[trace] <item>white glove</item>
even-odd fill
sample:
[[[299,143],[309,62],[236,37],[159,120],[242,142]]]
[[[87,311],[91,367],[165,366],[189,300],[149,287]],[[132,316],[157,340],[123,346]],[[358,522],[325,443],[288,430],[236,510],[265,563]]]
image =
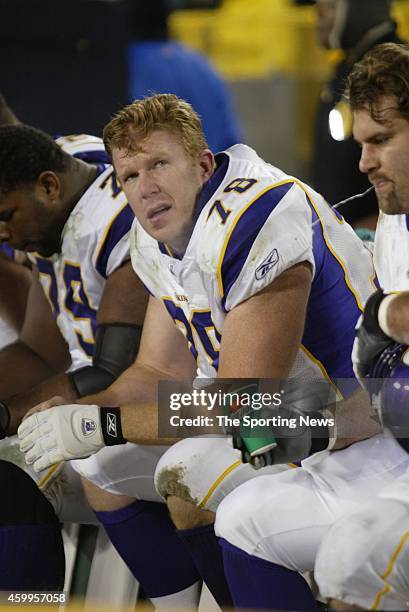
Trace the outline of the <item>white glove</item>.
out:
[[[27,465],[33,465],[36,473],[60,461],[86,457],[95,453],[105,445],[101,425],[100,408],[95,405],[82,405],[74,404],[55,407],[33,414],[22,422],[18,429],[18,436],[20,440],[20,449],[25,455]]]

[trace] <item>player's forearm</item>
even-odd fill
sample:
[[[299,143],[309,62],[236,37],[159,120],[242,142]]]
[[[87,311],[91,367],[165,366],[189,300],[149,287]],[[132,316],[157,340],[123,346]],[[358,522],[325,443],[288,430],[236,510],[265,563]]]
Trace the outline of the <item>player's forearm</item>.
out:
[[[56,373],[46,362],[22,342],[18,341],[8,346],[7,346],[0,351],[0,369],[1,373],[0,380],[0,399],[4,401],[16,394],[27,390],[48,378]]]
[[[69,377],[65,373],[61,373],[50,377],[26,391],[15,395],[7,399],[6,403],[9,409],[10,415],[10,422],[8,432],[10,434],[15,433],[22,419],[28,410],[40,403],[56,395],[60,395],[69,401],[73,402],[78,398]]]
[[[141,444],[162,445],[168,445],[177,442],[178,438],[164,438],[158,437],[158,406],[156,402],[154,403],[140,403],[137,405],[126,405],[121,407],[121,421],[123,434],[127,441]]]
[[[133,366],[124,372],[109,388],[96,394],[81,398],[77,403],[86,404],[95,404],[106,407],[115,406],[121,407],[121,419],[124,436],[128,441],[147,444],[171,444],[176,439],[158,439],[158,384],[160,380],[168,380],[174,377],[173,373],[154,369],[136,362]]]
[[[369,438],[381,432],[382,427],[376,414],[375,410],[371,407],[368,394],[361,389],[354,393],[351,397],[346,400],[337,403],[334,411],[335,421],[335,427],[330,429],[329,433],[331,442],[330,445],[331,450],[339,450],[359,441]]]
[[[102,406],[121,406],[127,404],[136,404],[147,402],[157,403],[158,386],[159,380],[166,380],[174,378],[171,372],[167,372],[155,369],[140,363],[137,361],[129,368],[119,376],[117,380],[106,389],[98,393],[86,396],[80,399],[78,403],[89,404],[96,404]]]

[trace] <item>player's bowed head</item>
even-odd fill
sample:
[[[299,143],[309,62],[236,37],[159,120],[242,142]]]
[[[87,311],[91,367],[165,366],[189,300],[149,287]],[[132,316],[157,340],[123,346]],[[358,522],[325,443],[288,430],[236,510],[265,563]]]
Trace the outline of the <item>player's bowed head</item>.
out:
[[[167,244],[178,252],[183,252],[187,245],[195,220],[195,204],[202,187],[211,177],[215,168],[214,156],[208,148],[199,117],[190,104],[172,94],[160,94],[135,101],[120,111],[104,129],[103,138],[107,151],[111,155],[116,172],[129,202],[140,224],[152,237]]]
[[[17,250],[29,252],[37,252],[43,256],[48,257],[59,251],[62,231],[68,217],[84,190],[95,177],[96,168],[72,157],[63,151],[53,138],[38,129],[22,124],[0,126],[0,242],[6,241]]]

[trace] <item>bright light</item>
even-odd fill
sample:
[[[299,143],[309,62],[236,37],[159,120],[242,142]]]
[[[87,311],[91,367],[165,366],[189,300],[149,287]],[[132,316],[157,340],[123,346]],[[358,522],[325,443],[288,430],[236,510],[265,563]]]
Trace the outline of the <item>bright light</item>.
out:
[[[341,141],[345,140],[345,136],[344,121],[342,114],[336,107],[330,111],[329,116],[329,127],[330,133],[333,139],[337,141]]]

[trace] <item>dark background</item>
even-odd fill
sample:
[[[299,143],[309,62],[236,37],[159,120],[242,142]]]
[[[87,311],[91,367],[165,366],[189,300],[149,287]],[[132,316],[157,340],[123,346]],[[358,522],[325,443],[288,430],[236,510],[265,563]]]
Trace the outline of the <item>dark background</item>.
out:
[[[126,51],[128,43],[134,35],[135,18],[131,18],[132,7],[140,11],[145,5],[151,12],[153,3],[147,0],[0,0],[0,90],[21,121],[35,126],[53,134],[79,132],[99,134],[114,112],[129,101],[127,91],[127,68]],[[221,0],[167,0],[169,11],[179,8],[216,8]]]

